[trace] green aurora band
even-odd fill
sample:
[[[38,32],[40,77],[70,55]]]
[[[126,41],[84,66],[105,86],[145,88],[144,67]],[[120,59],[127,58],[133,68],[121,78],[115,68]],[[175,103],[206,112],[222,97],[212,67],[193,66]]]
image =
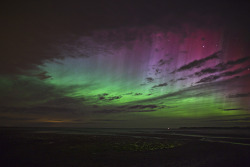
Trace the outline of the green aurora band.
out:
[[[14,111],[13,107],[18,108],[23,111],[12,113],[12,118],[26,118],[20,112],[26,112],[30,124],[43,123],[49,123],[65,125],[92,127],[150,127],[191,126],[196,123],[200,126],[235,126],[249,124],[250,99],[250,83],[249,58],[247,54],[249,50],[244,42],[244,38],[240,36],[237,43],[233,40],[235,36],[229,38],[222,28],[199,28],[185,25],[181,29],[171,30],[156,27],[126,28],[115,30],[96,31],[90,36],[84,36],[71,43],[64,43],[57,47],[61,55],[52,59],[45,59],[42,64],[38,64],[35,69],[26,70],[26,74],[17,75],[13,78],[1,76],[1,83],[2,101],[5,111],[1,113],[2,117],[10,117],[6,111]],[[187,120],[186,124],[180,120]]]

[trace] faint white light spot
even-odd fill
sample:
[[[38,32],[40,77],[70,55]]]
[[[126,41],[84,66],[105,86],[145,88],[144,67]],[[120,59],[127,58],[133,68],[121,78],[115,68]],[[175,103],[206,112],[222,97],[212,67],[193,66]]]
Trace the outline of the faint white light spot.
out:
[[[205,46],[206,45],[201,46],[204,48]]]

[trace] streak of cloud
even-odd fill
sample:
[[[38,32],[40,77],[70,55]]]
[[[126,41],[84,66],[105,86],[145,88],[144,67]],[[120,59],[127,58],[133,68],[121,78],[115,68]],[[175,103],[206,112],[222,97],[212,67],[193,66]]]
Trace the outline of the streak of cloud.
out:
[[[218,59],[222,53],[223,52],[219,51],[205,58],[198,60],[196,60],[188,64],[182,66],[178,69],[172,72],[172,73],[177,72],[179,72],[187,70],[194,68],[200,68],[203,64],[209,60],[216,59]]]

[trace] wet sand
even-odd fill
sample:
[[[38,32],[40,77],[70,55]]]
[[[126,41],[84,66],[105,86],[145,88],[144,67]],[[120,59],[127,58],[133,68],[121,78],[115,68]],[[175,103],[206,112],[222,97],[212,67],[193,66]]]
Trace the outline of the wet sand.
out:
[[[188,136],[182,135],[163,134],[133,133],[125,133],[118,135],[105,135],[83,134],[67,134],[45,133],[40,133],[17,131],[11,131],[5,130],[0,132],[0,165],[5,167],[22,166],[34,166],[38,167],[47,166],[82,166],[86,167],[105,166],[144,166],[161,167],[165,166],[170,167],[182,167],[186,166],[199,167],[204,167],[229,166],[233,167],[238,166],[250,166],[250,146],[237,144],[208,141],[201,137]]]

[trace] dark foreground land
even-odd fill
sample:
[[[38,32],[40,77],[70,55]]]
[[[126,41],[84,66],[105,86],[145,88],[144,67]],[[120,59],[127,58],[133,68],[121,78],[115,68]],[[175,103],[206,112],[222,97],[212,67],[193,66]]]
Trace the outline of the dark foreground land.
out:
[[[32,131],[28,131],[5,129],[0,132],[0,166],[8,167],[19,166],[23,166],[27,167],[32,166],[36,167],[45,166],[67,166],[71,167],[80,166],[86,167],[105,166],[109,167],[112,166],[129,166],[138,167],[142,166],[163,167],[184,167],[188,166],[193,167],[205,167],[209,166],[214,167],[223,167],[250,166],[250,146],[246,141],[245,144],[239,144],[235,141],[226,143],[213,141],[204,137],[183,135],[176,135],[176,133],[127,133],[113,135],[83,134],[42,133],[37,133]]]

